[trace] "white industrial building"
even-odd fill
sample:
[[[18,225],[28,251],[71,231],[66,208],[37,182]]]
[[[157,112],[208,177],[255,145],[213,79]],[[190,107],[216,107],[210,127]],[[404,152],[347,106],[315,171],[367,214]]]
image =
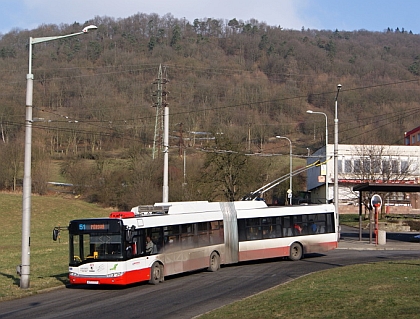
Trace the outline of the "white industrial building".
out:
[[[353,145],[339,144],[337,153],[338,161],[338,182],[339,204],[346,204],[357,203],[358,192],[353,192],[353,186],[363,183],[384,183],[407,184],[418,184],[420,177],[420,146],[372,145]],[[309,157],[307,161],[308,165],[320,160],[323,164],[312,168],[307,171],[307,190],[311,192],[311,201],[314,203],[325,203],[327,199],[333,202],[334,192],[334,144],[328,144],[326,148],[324,147],[318,150]],[[402,203],[408,200],[405,194],[395,194],[394,197],[389,197],[389,200]]]

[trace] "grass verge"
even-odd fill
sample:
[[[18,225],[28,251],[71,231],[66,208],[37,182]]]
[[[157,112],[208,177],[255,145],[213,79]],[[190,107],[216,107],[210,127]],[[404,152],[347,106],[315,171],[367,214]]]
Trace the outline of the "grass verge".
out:
[[[202,319],[221,318],[227,319],[238,318],[256,319],[261,318],[358,318],[362,319],[383,318],[418,318],[420,311],[420,260],[403,260],[342,267],[316,273],[303,277],[241,301],[226,306],[198,317]]]
[[[70,220],[77,218],[109,216],[110,208],[106,209],[72,198],[64,198],[60,196],[32,196],[31,222],[30,273],[30,288],[26,289],[19,288],[20,278],[16,273],[16,266],[21,263],[22,210],[22,194],[0,193],[0,216],[1,224],[0,259],[1,263],[0,276],[0,301],[27,296],[52,287],[63,286],[68,282],[68,233],[63,231],[59,242],[52,241],[52,231],[55,226],[67,226]]]

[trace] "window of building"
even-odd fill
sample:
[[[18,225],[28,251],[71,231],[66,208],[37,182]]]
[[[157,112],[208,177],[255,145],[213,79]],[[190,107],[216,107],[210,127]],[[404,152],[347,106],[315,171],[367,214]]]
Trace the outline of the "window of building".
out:
[[[362,171],[362,164],[360,159],[355,159],[354,162],[354,173],[361,173]]]
[[[371,170],[371,162],[370,158],[364,157],[362,160],[363,171],[366,172],[370,172]]]
[[[342,173],[341,172],[343,171],[342,167],[343,165],[343,161],[339,159],[338,162],[338,172]]]
[[[392,159],[391,164],[391,169],[392,173],[397,174],[399,173],[399,163],[398,159]]]
[[[390,164],[388,159],[383,159],[382,162],[382,173],[386,175],[389,174],[390,170]]]
[[[409,171],[409,165],[410,167],[408,160],[401,160],[401,173],[408,173]]]
[[[344,165],[344,172],[347,173],[351,173],[352,171],[352,161],[350,159],[346,159],[344,163],[345,167]]]
[[[380,174],[381,172],[381,159],[377,157],[373,157],[371,161],[371,167],[374,174]]]

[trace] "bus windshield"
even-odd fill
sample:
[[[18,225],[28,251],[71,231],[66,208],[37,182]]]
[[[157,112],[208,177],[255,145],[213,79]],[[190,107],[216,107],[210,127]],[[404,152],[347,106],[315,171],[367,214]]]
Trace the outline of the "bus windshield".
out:
[[[85,234],[71,235],[70,238],[70,264],[74,265],[94,260],[121,260],[123,257],[123,242],[121,234],[99,233],[83,233]]]

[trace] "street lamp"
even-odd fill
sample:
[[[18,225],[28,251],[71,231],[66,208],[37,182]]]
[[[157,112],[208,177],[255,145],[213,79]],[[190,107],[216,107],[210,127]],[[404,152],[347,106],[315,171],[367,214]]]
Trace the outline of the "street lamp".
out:
[[[18,266],[18,271],[21,277],[20,282],[20,288],[29,288],[30,260],[30,229],[31,207],[31,155],[32,133],[32,124],[33,120],[32,115],[33,85],[32,62],[32,46],[35,44],[60,39],[70,37],[87,33],[91,30],[97,29],[97,27],[93,25],[89,25],[80,32],[61,36],[56,36],[35,38],[29,37],[29,71],[27,75],[26,107],[25,130],[24,164],[23,190],[22,213],[22,254],[21,265]]]
[[[307,110],[307,113],[312,114],[321,114],[325,116],[325,169],[326,173],[325,180],[325,189],[326,187],[325,193],[326,199],[326,203],[328,203],[329,194],[328,185],[328,165],[327,167],[328,160],[327,156],[328,140],[328,123],[327,114],[323,112],[319,112],[310,110]]]
[[[292,143],[290,139],[286,137],[282,136],[276,136],[276,138],[281,139],[286,139],[289,141],[290,147],[290,153],[289,160],[290,164],[289,173],[289,188],[288,193],[289,201],[289,205],[292,205]]]
[[[339,206],[338,183],[338,107],[337,102],[339,93],[342,86],[343,85],[339,84],[337,86],[337,90],[335,98],[335,108],[334,129],[334,201],[335,211],[337,215],[337,225],[338,223],[339,214],[338,210]]]

